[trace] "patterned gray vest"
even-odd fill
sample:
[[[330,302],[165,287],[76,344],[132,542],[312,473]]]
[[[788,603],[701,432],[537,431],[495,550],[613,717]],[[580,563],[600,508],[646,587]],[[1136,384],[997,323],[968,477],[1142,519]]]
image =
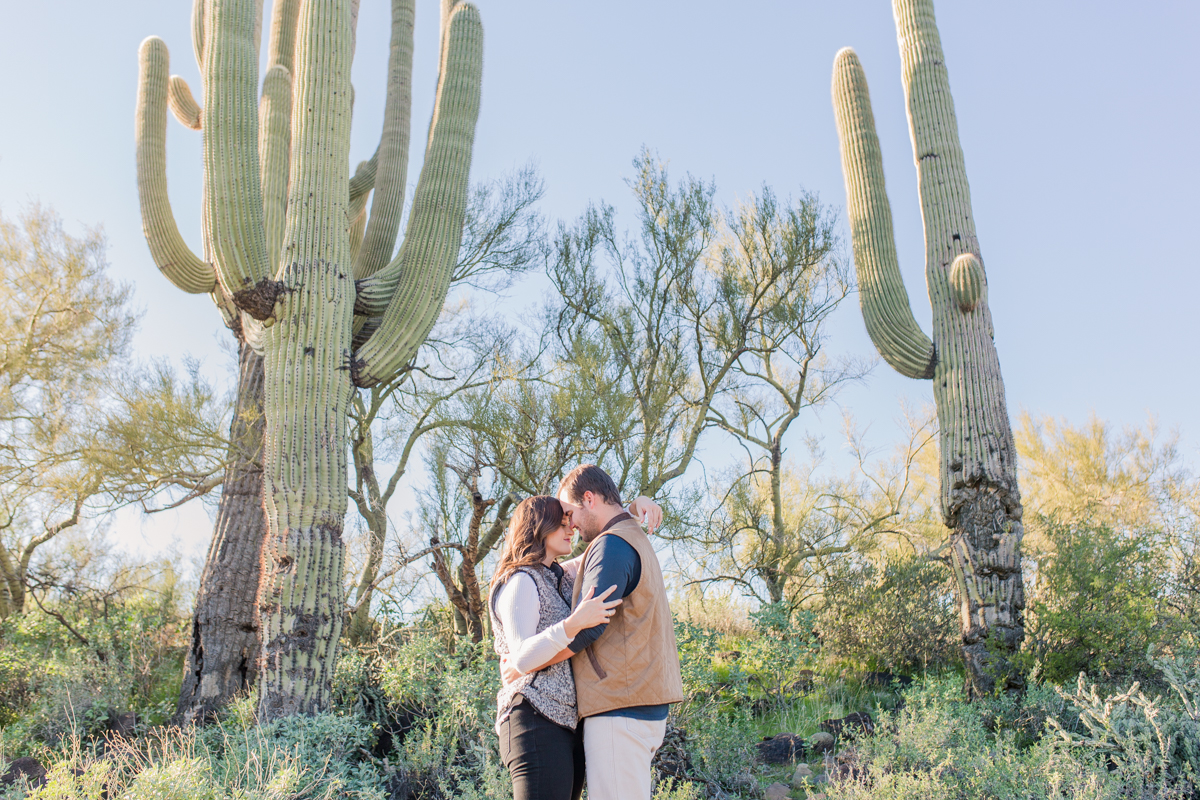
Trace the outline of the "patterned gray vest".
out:
[[[500,690],[497,697],[498,712],[497,725],[504,719],[518,694],[522,696],[542,715],[561,726],[574,730],[577,722],[575,685],[569,659],[536,672],[525,675]],[[535,633],[540,633],[569,616],[571,612],[570,600],[573,588],[572,578],[561,571],[539,565],[534,567],[522,567],[517,570],[528,575],[534,580],[539,598],[539,618]],[[502,655],[507,655],[509,651],[502,623],[495,612],[494,604],[495,590],[490,610],[495,638],[495,650]]]

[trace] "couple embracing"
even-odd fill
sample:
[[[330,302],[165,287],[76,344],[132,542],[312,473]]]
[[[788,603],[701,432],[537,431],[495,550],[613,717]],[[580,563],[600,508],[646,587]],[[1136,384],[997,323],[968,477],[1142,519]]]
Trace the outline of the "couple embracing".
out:
[[[644,517],[651,529],[661,520],[661,509],[643,496],[624,509],[613,479],[596,465],[580,465],[562,480],[557,497],[529,497],[516,508],[491,587],[489,607],[505,685],[498,694],[497,730],[501,756],[511,775],[515,800],[578,800],[582,790],[586,765],[589,800],[650,800],[651,762],[664,737],[669,704],[683,701],[677,647],[661,569],[656,554],[637,520]],[[589,546],[580,557],[560,564],[557,559],[571,553],[573,528]]]

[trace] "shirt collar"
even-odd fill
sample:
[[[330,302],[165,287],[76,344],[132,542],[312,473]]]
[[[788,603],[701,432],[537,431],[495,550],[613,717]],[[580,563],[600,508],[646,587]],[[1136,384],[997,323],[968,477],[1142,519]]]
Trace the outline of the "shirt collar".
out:
[[[602,531],[606,531],[610,529],[619,522],[626,520],[632,520],[633,518],[628,512],[623,511],[612,518],[603,526]]]

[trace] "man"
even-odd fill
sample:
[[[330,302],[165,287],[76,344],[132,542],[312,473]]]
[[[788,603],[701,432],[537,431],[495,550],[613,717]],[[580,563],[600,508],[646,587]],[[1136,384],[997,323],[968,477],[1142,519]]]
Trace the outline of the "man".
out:
[[[605,471],[594,465],[581,465],[568,474],[560,484],[558,498],[587,547],[574,587],[574,604],[591,589],[597,596],[610,586],[618,587],[609,599],[623,598],[608,623],[579,632],[570,644],[579,715],[583,723],[589,800],[651,800],[651,762],[664,737],[669,704],[684,700],[674,628],[658,557],[641,527],[623,508],[616,485]]]

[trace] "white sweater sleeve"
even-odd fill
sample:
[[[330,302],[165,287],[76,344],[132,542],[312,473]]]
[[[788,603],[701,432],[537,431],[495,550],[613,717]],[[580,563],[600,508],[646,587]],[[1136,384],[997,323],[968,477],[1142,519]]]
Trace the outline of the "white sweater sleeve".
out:
[[[537,586],[531,577],[521,572],[514,572],[501,587],[495,599],[495,611],[501,623],[508,648],[510,663],[522,674],[526,674],[550,660],[569,644],[572,639],[566,635],[564,622],[560,621],[538,634],[536,630],[540,615],[540,603]]]

